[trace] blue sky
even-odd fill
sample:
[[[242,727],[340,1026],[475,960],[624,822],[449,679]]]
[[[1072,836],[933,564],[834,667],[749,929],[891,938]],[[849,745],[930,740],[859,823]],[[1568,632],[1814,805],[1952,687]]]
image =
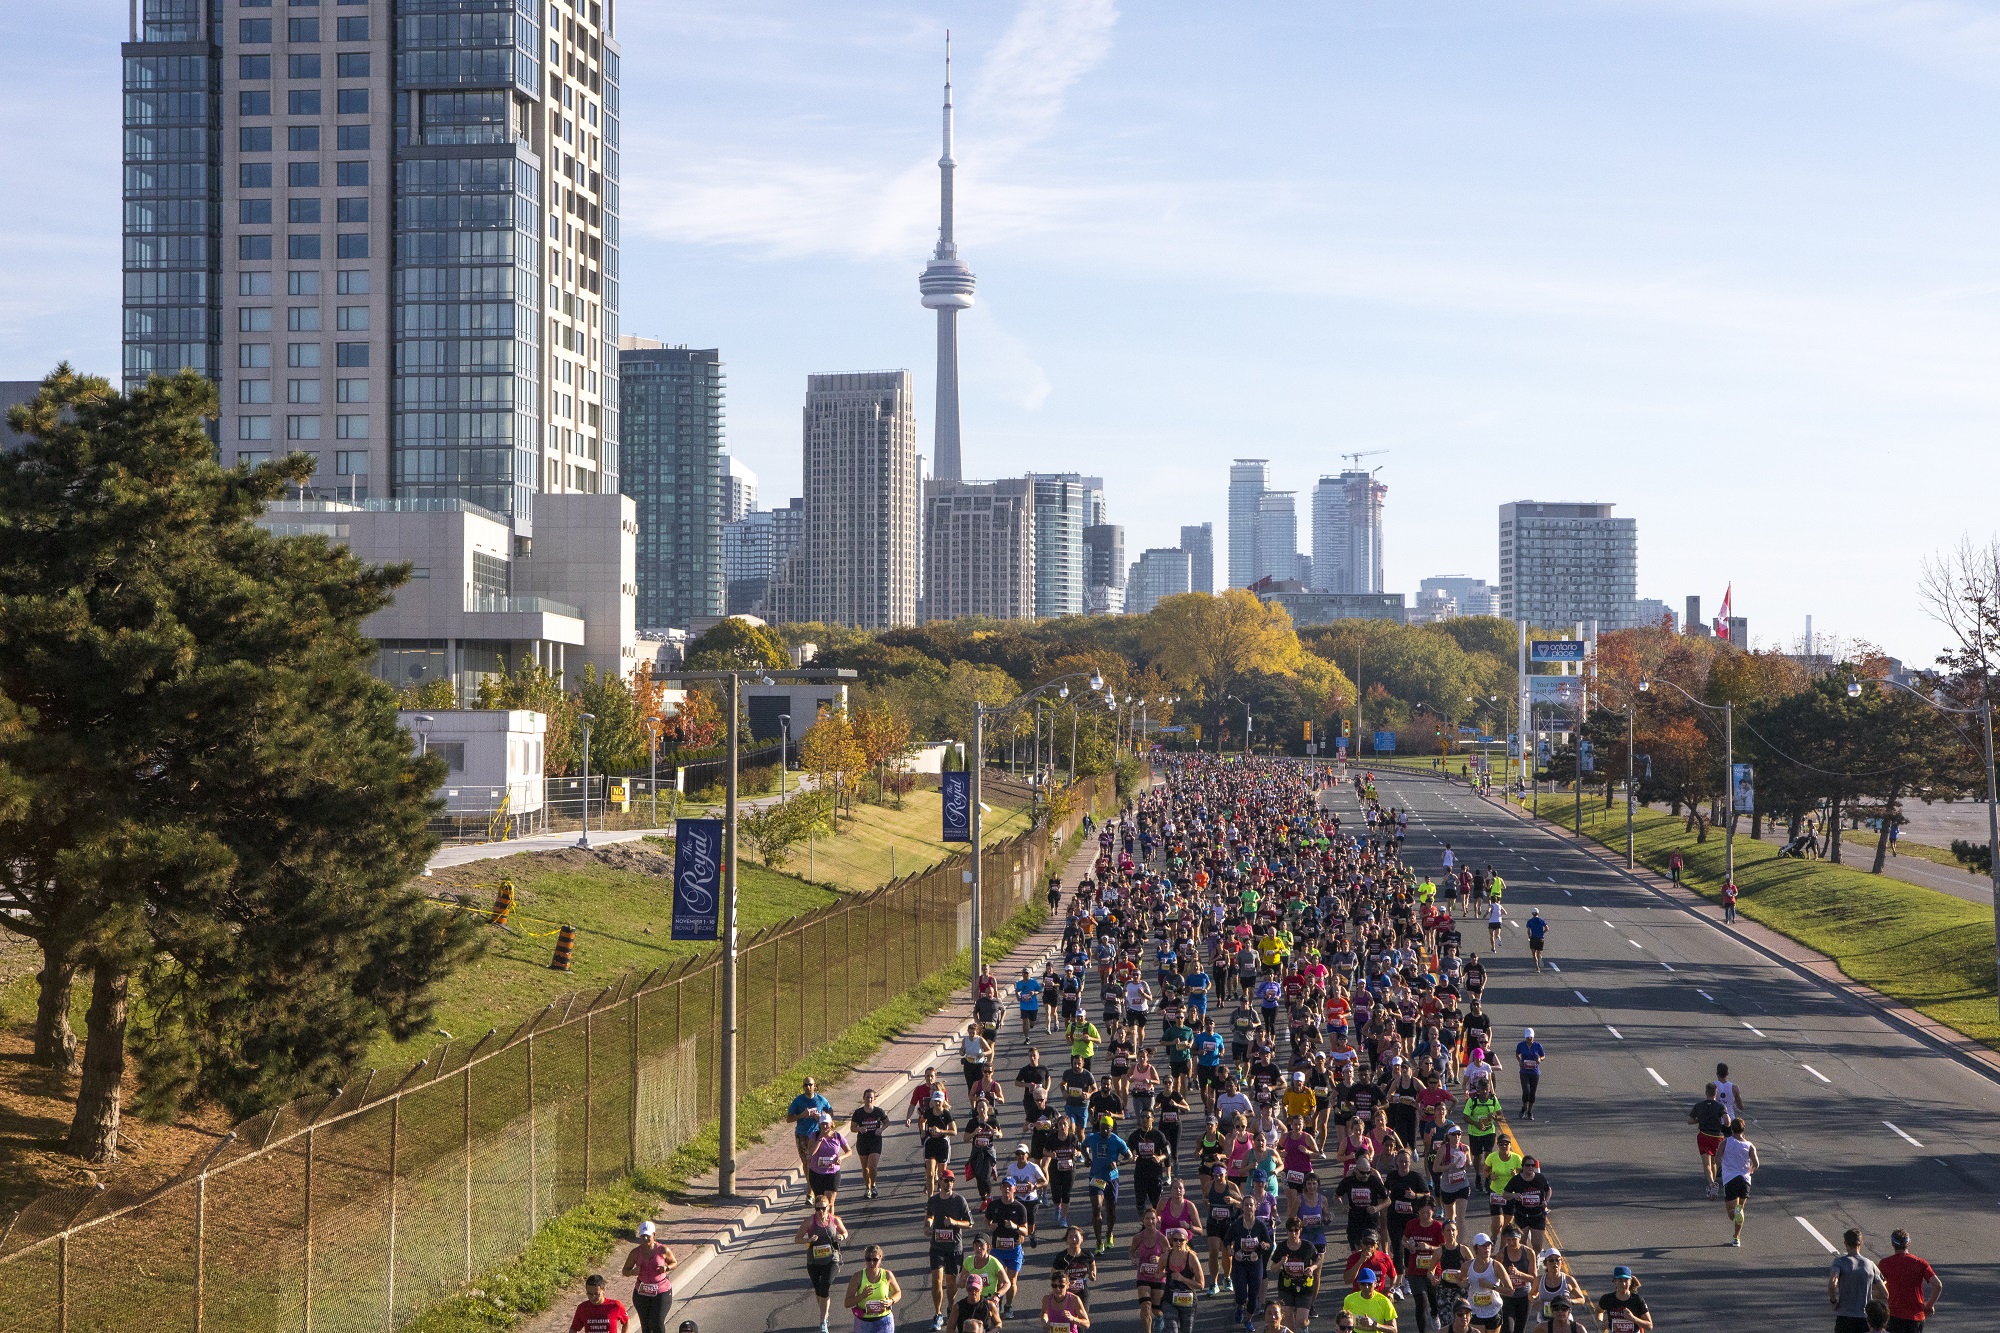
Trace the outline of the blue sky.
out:
[[[940,45],[950,25],[958,58],[961,249],[980,279],[978,305],[961,320],[967,475],[1061,468],[1103,473],[1130,549],[1173,544],[1180,523],[1222,520],[1229,458],[1269,456],[1276,484],[1303,492],[1347,450],[1386,449],[1388,586],[1409,592],[1429,573],[1495,574],[1495,506],[1511,498],[1611,500],[1640,523],[1640,594],[1715,606],[1728,582],[1759,643],[1796,638],[1804,622],[1922,661],[1940,640],[1915,598],[1920,561],[1963,535],[1991,536],[2000,396],[2000,172],[2000,5],[1957,0],[1714,0],[1236,5],[1039,0],[974,5],[626,2],[619,22],[626,55],[624,329],[722,350],[729,367],[729,441],[779,503],[797,489],[803,376],[812,371],[911,367],[928,453],[933,329],[914,284],[934,237]],[[31,377],[62,356],[110,373],[118,355],[118,2],[71,0],[59,25],[15,5],[0,20],[14,75],[0,91],[8,264],[0,273],[0,378]]]

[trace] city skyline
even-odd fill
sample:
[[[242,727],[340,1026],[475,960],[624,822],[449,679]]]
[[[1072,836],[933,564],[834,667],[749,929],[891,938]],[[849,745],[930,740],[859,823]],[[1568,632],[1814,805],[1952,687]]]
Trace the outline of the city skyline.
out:
[[[1981,371],[1997,345],[1970,240],[1991,207],[1988,173],[1964,170],[1962,134],[1992,94],[1942,23],[1653,5],[1643,15],[1573,14],[1553,47],[1516,74],[1503,66],[1557,30],[1535,13],[1473,23],[1420,14],[1389,28],[1333,15],[1247,23],[1234,35],[1187,6],[1120,15],[1104,4],[1045,4],[954,18],[973,150],[960,222],[1003,306],[984,303],[967,347],[963,398],[983,426],[968,446],[1049,468],[1087,451],[1118,491],[1128,550],[1172,542],[1180,524],[1224,519],[1191,441],[1212,442],[1223,419],[1284,475],[1314,476],[1337,450],[1393,442],[1398,475],[1449,468],[1469,511],[1556,488],[1557,459],[1605,470],[1587,486],[1647,526],[1642,585],[1665,594],[1733,585],[1761,635],[1791,638],[1806,618],[1923,661],[1939,639],[1912,596],[1921,557],[1990,526],[1966,486],[1886,511],[1834,479],[1871,461],[1877,439],[1927,448],[1942,468],[1977,471],[1996,408]],[[692,133],[627,130],[626,325],[731,354],[734,447],[780,495],[798,490],[788,457],[799,374],[832,363],[925,366],[936,330],[908,316],[909,258],[931,223],[917,197],[935,188],[936,57],[945,24],[892,5],[869,13],[914,19],[885,42],[773,5],[733,10],[727,20],[670,5],[621,12],[621,36],[647,73],[626,83],[627,122],[688,121]],[[0,284],[0,375],[36,377],[60,358],[116,374],[117,94],[109,70],[124,8],[85,3],[65,26],[0,20],[28,57],[16,107],[56,95],[78,113],[4,150],[24,202],[10,229],[20,261]],[[1437,132],[1470,101],[1501,107],[1500,125],[1554,123],[1560,131],[1549,155],[1507,152],[1524,183],[1602,207],[1603,234],[1503,260],[1444,224],[1422,233],[1424,257],[1389,260],[1375,242],[1425,203],[1415,179],[1451,179],[1424,218],[1464,211],[1515,235],[1514,191]],[[1388,183],[1371,213],[1310,244],[1297,225],[1327,202],[1328,157],[1301,162],[1286,200],[1264,192],[1276,161],[1298,163],[1292,134],[1249,135],[1303,111],[1342,129],[1341,150],[1361,179]],[[1215,336],[1248,336],[1250,394],[1198,395],[1186,355],[1156,341],[1165,259],[1191,261],[1181,293]],[[1400,130],[1375,129],[1439,87],[1362,76],[1344,93],[1286,77],[1247,78],[1249,51],[1276,75],[1334,50],[1344,71],[1429,51],[1476,82]],[[1603,130],[1583,124],[1546,74],[1629,48],[1641,25],[1663,54],[1636,67],[1632,94],[1590,86],[1614,110]],[[1729,148],[1714,133],[1745,118],[1736,76],[1775,60],[1786,87],[1850,89],[1806,99],[1780,125]],[[1385,586],[1408,589],[1437,568],[1493,578],[1489,537],[1470,524],[1419,553],[1392,540]],[[1201,208],[1200,146],[1225,134],[1252,146],[1238,169],[1260,207],[1229,223]],[[1648,225],[1641,215],[1691,216],[1773,158],[1777,145],[1801,159],[1775,186],[1806,187],[1798,205],[1753,188],[1741,223]],[[776,283],[813,311],[852,306],[857,351],[838,356],[812,328],[767,332],[747,321]],[[1671,209],[1618,172],[1593,177],[1614,123],[1637,134],[1633,154],[1668,168]],[[1260,334],[1243,321],[1267,292],[1235,259],[1281,253],[1298,285]],[[1837,158],[1858,179],[1899,184],[1803,226],[1827,201],[1813,174]],[[1688,61],[1724,79],[1728,97],[1653,107]],[[1229,114],[1194,126],[1159,98],[1170,87]],[[1883,224],[1907,230],[1906,211],[1933,231],[1926,246],[1878,247]],[[1129,168],[1105,173],[1105,146],[1137,132]],[[799,78],[806,54],[833,47],[842,69]],[[1852,134],[1894,105],[1908,133]],[[1866,531],[1879,558],[1861,561],[1835,531]],[[1821,581],[1786,576],[1801,554],[1824,557]],[[1505,359],[1446,388],[1443,379],[1506,346]],[[1379,355],[1338,334],[1367,323]],[[1443,349],[1434,367],[1405,355],[1416,342]],[[915,394],[927,421],[935,386],[922,373]],[[1865,260],[1847,286],[1817,276]],[[1342,407],[1330,423],[1318,405],[1335,389]],[[1304,321],[1336,330],[1299,344]]]

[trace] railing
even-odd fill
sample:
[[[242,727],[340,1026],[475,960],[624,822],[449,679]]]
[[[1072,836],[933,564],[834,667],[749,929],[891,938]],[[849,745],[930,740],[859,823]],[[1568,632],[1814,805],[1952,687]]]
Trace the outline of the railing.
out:
[[[720,955],[712,949],[664,971],[550,1005],[511,1033],[446,1044],[396,1080],[369,1072],[333,1096],[302,1099],[249,1120],[173,1182],[140,1196],[95,1186],[69,1187],[35,1201],[0,1231],[0,1333],[66,1333],[144,1327],[204,1333],[394,1329],[523,1249],[540,1225],[636,1167],[662,1162],[718,1114]],[[961,857],[746,937],[738,961],[743,1083],[770,1082],[860,1019],[952,962],[970,942],[971,910]],[[1032,899],[1082,813],[1116,807],[1109,775],[1083,781],[1084,800],[1061,828],[1038,827],[985,850],[985,928],[995,931]]]

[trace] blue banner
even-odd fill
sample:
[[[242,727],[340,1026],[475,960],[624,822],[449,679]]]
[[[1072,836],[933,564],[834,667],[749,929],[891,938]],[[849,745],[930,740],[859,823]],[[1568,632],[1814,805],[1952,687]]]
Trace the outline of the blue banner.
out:
[[[1376,731],[1373,736],[1373,746],[1375,754],[1392,753],[1396,750],[1396,733],[1392,731]]]
[[[965,771],[942,772],[942,826],[941,841],[970,843],[972,839],[971,818],[971,794],[970,773]]]
[[[683,819],[676,820],[676,841],[671,939],[678,941],[713,941],[719,938],[722,885],[724,822],[717,819]]]

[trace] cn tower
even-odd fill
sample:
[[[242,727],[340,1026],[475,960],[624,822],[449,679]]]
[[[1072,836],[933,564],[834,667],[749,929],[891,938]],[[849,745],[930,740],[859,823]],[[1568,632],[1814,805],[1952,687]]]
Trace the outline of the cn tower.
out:
[[[937,311],[937,411],[934,438],[933,478],[940,481],[963,481],[960,423],[957,336],[957,312],[973,305],[974,275],[958,257],[954,238],[953,201],[953,107],[951,93],[949,35],[947,31],[940,168],[940,217],[938,246],[919,279],[922,306]]]

